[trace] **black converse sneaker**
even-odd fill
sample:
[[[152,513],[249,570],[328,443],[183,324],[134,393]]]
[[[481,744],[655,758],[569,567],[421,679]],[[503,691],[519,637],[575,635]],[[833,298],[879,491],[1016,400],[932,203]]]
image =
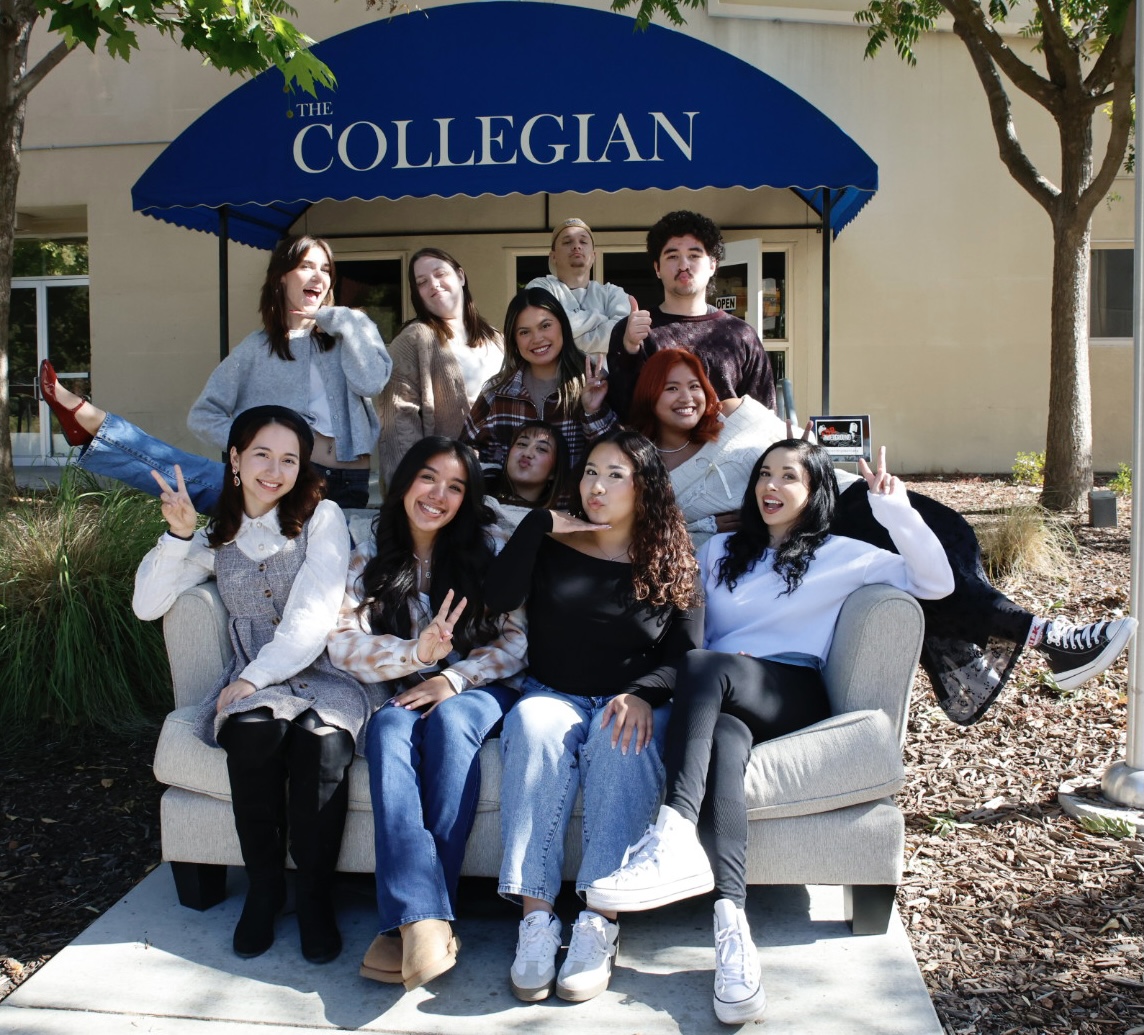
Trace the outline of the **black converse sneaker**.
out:
[[[1046,624],[1038,648],[1047,656],[1054,681],[1061,690],[1072,690],[1107,669],[1130,641],[1137,627],[1137,620],[1130,617],[1081,625],[1077,625],[1053,619]]]

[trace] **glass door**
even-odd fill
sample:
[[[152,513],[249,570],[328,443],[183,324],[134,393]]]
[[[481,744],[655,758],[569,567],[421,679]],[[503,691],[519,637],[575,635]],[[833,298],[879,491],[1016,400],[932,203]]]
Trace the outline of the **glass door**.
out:
[[[44,462],[53,457],[66,457],[70,449],[45,403],[41,400],[38,385],[38,370],[42,359],[51,359],[60,380],[75,394],[90,396],[90,353],[89,290],[87,277],[22,278],[13,279],[9,336],[9,380],[11,407],[11,430],[15,463],[27,465]]]

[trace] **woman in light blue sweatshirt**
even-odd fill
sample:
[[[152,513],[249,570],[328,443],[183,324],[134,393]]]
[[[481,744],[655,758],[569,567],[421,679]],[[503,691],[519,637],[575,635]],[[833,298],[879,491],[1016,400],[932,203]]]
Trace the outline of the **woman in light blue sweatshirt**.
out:
[[[188,417],[188,426],[198,437],[222,450],[235,415],[250,407],[269,404],[284,405],[301,413],[316,436],[312,462],[326,482],[326,495],[344,507],[363,507],[368,499],[370,457],[381,428],[371,400],[388,382],[392,363],[376,326],[364,313],[332,304],[335,264],[328,242],[305,235],[282,239],[271,256],[260,299],[263,328],[247,336],[213,372]],[[159,471],[169,482],[178,463],[197,511],[208,512],[218,498],[225,469],[221,462],[181,451],[151,436],[117,415],[109,414],[62,388],[48,360],[39,369],[42,395],[59,420],[69,444],[82,447],[76,466],[112,477],[154,495],[156,486],[151,471]]]

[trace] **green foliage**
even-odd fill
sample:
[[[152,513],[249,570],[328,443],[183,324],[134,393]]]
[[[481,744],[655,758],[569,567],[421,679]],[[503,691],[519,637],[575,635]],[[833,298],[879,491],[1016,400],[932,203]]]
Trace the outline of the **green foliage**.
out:
[[[288,20],[297,13],[285,0],[69,0],[38,0],[39,12],[49,17],[48,29],[60,35],[69,46],[83,45],[93,52],[100,42],[112,56],[127,60],[138,47],[136,27],[147,26],[177,41],[186,49],[201,54],[207,63],[221,70],[239,74],[255,74],[272,65],[282,71],[289,91],[295,87],[314,95],[317,85],[332,88],[336,82],[333,73],[307,49],[313,41]]]
[[[159,625],[139,621],[130,609],[135,568],[165,526],[155,500],[129,489],[101,490],[82,472],[67,470],[58,491],[41,498],[19,500],[0,514],[0,726],[9,740],[22,738],[45,720],[55,726],[121,728],[162,712],[170,700],[170,675]]]
[[[1109,481],[1109,488],[1121,495],[1131,495],[1132,489],[1133,478],[1131,465],[1121,462],[1118,466],[1117,474]]]
[[[1121,839],[1135,836],[1137,832],[1136,826],[1126,818],[1107,816],[1080,816],[1079,822],[1083,829],[1090,833]]]
[[[88,242],[84,240],[63,239],[59,240],[27,240],[14,241],[13,266],[13,277],[28,277],[84,275],[89,273],[88,256]]]
[[[855,13],[855,21],[867,26],[866,58],[873,58],[886,42],[892,42],[895,52],[910,65],[916,64],[915,46],[921,35],[934,29],[939,17],[949,12],[949,4],[936,0],[871,0],[867,7]],[[1060,25],[1075,50],[1097,55],[1111,35],[1123,30],[1130,0],[1065,0],[1051,8],[1058,16]],[[1050,8],[1027,2],[1019,12],[1020,1],[990,0],[987,4],[978,0],[972,6],[993,23],[1004,23],[1017,12],[1029,18],[1018,32],[1022,37],[1038,40],[1038,50],[1046,32],[1042,11]]]
[[[1039,452],[1018,452],[1012,468],[1013,481],[1017,484],[1038,486],[1043,484],[1043,475],[1046,456],[1045,451]]]
[[[701,10],[706,7],[706,0],[612,0],[612,10],[622,13],[638,1],[638,8],[635,15],[636,28],[640,30],[646,29],[657,11],[661,12],[670,23],[678,27],[685,23],[681,8]]]
[[[956,830],[972,827],[971,823],[962,822],[957,819],[957,814],[951,811],[933,815],[927,818],[927,825],[930,832],[939,837],[944,838],[951,836]]]

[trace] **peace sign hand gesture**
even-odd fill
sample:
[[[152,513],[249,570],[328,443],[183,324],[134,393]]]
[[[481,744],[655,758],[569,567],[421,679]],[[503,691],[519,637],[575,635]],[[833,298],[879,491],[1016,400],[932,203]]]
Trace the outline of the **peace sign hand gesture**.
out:
[[[607,385],[605,373],[603,369],[605,356],[600,355],[586,355],[585,360],[585,382],[581,397],[581,404],[585,415],[593,415],[603,407],[607,394]]]
[[[188,494],[180,465],[175,465],[174,469],[178,488],[173,489],[157,470],[151,472],[160,489],[161,510],[173,536],[188,540],[193,534],[197,526],[198,516]]]
[[[858,464],[859,472],[866,480],[871,494],[880,495],[894,495],[904,491],[900,479],[890,474],[886,469],[885,457],[886,451],[884,446],[879,449],[878,469],[876,473],[872,471],[864,459],[859,459]]]
[[[454,591],[449,589],[437,614],[420,634],[415,651],[415,660],[420,664],[427,667],[446,657],[452,650],[452,637],[454,627],[467,604],[467,598],[463,597],[454,609],[450,612]]]

